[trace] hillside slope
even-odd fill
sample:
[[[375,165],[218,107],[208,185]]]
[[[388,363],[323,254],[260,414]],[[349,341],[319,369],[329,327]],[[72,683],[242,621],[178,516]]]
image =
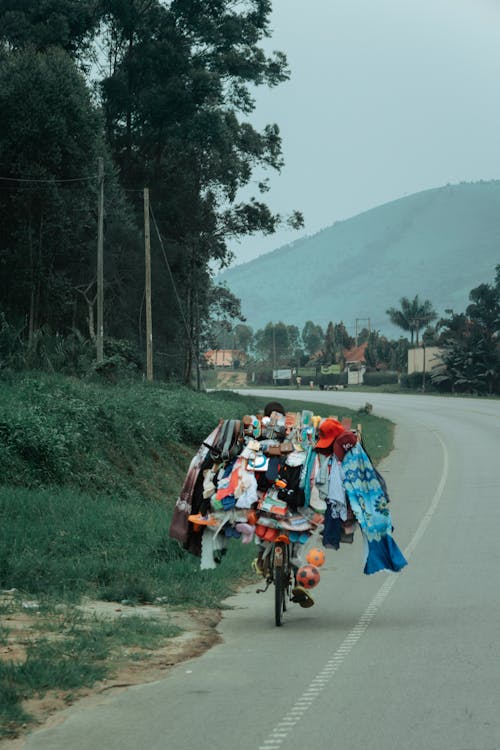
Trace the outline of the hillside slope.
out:
[[[468,295],[473,286],[493,280],[495,264],[500,263],[500,180],[449,186],[425,191],[388,203],[331,226],[312,236],[303,238],[245,264],[229,269],[220,277],[241,300],[247,323],[256,329],[271,321],[281,321],[301,327],[308,318],[325,326],[330,321],[343,321],[350,332],[354,333],[355,319],[370,318],[371,327],[391,337],[401,335],[401,330],[392,326],[385,312],[388,307],[398,306],[401,296],[429,298],[440,315],[449,307],[461,313],[468,303]]]

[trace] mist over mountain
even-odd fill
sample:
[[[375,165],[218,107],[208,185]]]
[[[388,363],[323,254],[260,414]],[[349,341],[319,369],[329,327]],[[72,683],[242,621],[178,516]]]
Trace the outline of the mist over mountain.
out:
[[[391,324],[385,311],[390,307],[398,307],[401,296],[429,299],[438,313],[443,316],[447,308],[462,313],[467,306],[469,291],[479,284],[493,282],[496,264],[500,263],[500,180],[446,186],[417,193],[385,204],[333,225],[311,236],[302,238],[244,264],[228,269],[219,277],[241,301],[247,324],[258,330],[270,321],[303,326],[308,319],[325,327],[331,319],[335,324],[342,320],[353,336],[357,318],[359,327],[368,326],[392,338],[401,336],[403,332]]]

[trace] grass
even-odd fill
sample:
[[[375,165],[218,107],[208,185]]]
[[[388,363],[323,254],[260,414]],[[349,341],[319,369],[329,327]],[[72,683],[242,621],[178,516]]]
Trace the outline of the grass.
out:
[[[127,649],[134,648],[133,659],[145,659],[148,653],[164,643],[167,639],[179,634],[180,629],[167,621],[139,616],[131,616],[110,620],[85,617],[73,608],[65,608],[62,614],[59,608],[45,606],[39,611],[42,616],[36,622],[36,626],[25,642],[25,658],[14,660],[0,660],[0,738],[15,737],[18,733],[20,724],[29,723],[33,719],[21,704],[27,699],[43,695],[52,690],[62,691],[69,701],[81,687],[90,687],[111,674],[116,666],[127,654]]]
[[[174,634],[166,623],[134,618],[113,623],[80,619],[75,608],[82,597],[128,603],[162,602],[162,607],[218,608],[249,574],[255,546],[232,543],[221,564],[214,570],[200,571],[198,559],[187,554],[168,535],[172,510],[191,457],[219,419],[258,413],[265,406],[262,398],[225,391],[198,393],[161,384],[135,383],[114,386],[83,383],[66,377],[28,374],[0,382],[0,589],[17,591],[14,597],[0,599],[0,645],[10,642],[9,617],[19,609],[22,598],[38,602],[36,636],[26,643],[23,660],[0,660],[0,736],[14,736],[21,724],[29,721],[22,701],[53,689],[73,692],[108,675],[116,659],[128,646],[139,650],[134,658],[143,658],[149,649]],[[374,416],[338,408],[337,417],[350,416],[355,424],[362,422],[364,444],[376,463],[392,449],[392,423]],[[334,407],[315,404],[288,399],[283,391],[282,402],[287,410],[298,411],[308,407],[321,416],[330,416]]]

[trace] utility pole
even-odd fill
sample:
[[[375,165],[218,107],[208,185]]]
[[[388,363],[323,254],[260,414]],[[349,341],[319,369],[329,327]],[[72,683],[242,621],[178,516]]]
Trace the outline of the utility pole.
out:
[[[422,339],[423,351],[423,364],[422,385],[422,392],[425,393],[425,388],[426,366],[426,354],[425,341],[423,337]]]
[[[418,346],[419,341],[419,337],[420,325],[429,323],[429,316],[422,316],[420,317],[415,317],[410,319],[409,323],[415,326],[416,336],[416,345]],[[424,335],[422,335],[422,348],[423,352],[422,369],[422,392],[426,393],[425,392],[426,386],[425,387],[426,371],[426,349]]]
[[[368,331],[370,334],[371,330],[371,319],[369,318],[356,318],[355,321],[355,345],[357,348],[358,344],[358,321],[368,321]]]
[[[273,354],[273,383],[274,385],[276,381],[275,377],[276,365],[276,348],[275,329],[275,325],[273,322],[272,327],[272,332]]]
[[[96,354],[97,364],[102,364],[104,359],[103,336],[104,338],[103,319],[103,226],[104,202],[104,166],[103,157],[98,157],[98,184],[99,188],[98,197],[98,235],[97,258],[97,323],[96,346]]]
[[[148,381],[153,381],[153,363],[152,340],[152,323],[151,300],[151,265],[150,242],[149,194],[149,188],[144,188],[144,226],[145,248],[145,286],[146,308],[146,341],[147,363],[146,372]]]

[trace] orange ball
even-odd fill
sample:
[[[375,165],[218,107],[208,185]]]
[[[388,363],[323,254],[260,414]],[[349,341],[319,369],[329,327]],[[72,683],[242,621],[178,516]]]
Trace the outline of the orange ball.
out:
[[[310,564],[306,564],[300,568],[297,572],[296,579],[297,584],[304,588],[309,589],[313,588],[319,583],[320,579],[320,573],[318,568]]]
[[[315,567],[320,567],[324,564],[325,560],[325,554],[323,550],[319,548],[311,548],[306,555],[306,561],[312,565],[317,566]]]

